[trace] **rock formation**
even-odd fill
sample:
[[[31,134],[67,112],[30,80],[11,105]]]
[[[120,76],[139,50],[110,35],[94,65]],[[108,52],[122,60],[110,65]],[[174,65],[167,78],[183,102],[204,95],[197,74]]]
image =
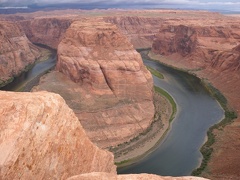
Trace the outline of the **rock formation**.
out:
[[[104,148],[122,143],[134,137],[147,128],[150,124],[154,114],[154,108],[152,100],[152,90],[153,84],[151,75],[144,66],[140,56],[134,49],[130,43],[119,31],[116,26],[109,23],[89,20],[85,21],[77,21],[73,23],[67,31],[64,38],[58,46],[58,60],[56,69],[61,73],[54,72],[49,74],[41,81],[39,86],[34,90],[46,90],[56,92],[63,96],[79,118],[90,139],[99,146]],[[68,79],[62,77],[62,72],[66,76]]]
[[[57,47],[63,36],[67,28],[70,26],[71,22],[71,18],[67,18],[59,17],[60,18],[52,17],[35,17],[37,18],[18,21],[24,31],[31,42],[46,45],[54,49],[57,49]]]
[[[165,63],[182,68],[189,69],[200,77],[207,79],[224,94],[231,106],[240,114],[239,94],[240,90],[239,79],[239,43],[240,25],[239,16],[233,16],[229,17],[216,13],[201,11],[154,10],[117,10],[96,10],[90,11],[74,10],[41,12],[28,14],[9,15],[6,19],[13,20],[20,24],[32,42],[42,43],[50,46],[56,48],[70,24],[73,20],[87,18],[102,19],[107,22],[115,24],[121,31],[125,35],[129,38],[136,48],[142,48],[149,47],[156,34],[156,39],[154,40],[153,51],[158,54],[164,54],[169,59],[160,59]],[[108,84],[112,84],[112,79],[100,77],[106,70],[99,68],[98,61],[90,61],[93,65],[88,70],[89,64],[81,64],[81,71],[69,74],[76,83],[70,80],[61,73],[57,72],[50,73],[41,79],[41,84],[37,89],[45,89],[61,94],[66,100],[68,104],[80,118],[83,125],[88,131],[88,135],[94,139],[94,142],[103,147],[120,143],[133,137],[132,132],[140,132],[149,124],[149,120],[153,113],[153,107],[148,105],[150,101],[137,100],[136,98],[123,98],[123,92],[115,90],[120,96],[116,97]],[[238,125],[240,120],[239,118],[233,123],[225,127],[223,131],[216,132],[216,142],[214,146],[214,154],[210,161],[209,173],[211,171],[211,178],[220,179],[237,178],[240,176],[239,171],[239,155],[238,147],[240,143]],[[76,70],[77,64],[73,55],[68,62],[73,62],[72,66],[66,65]],[[89,54],[94,57],[90,52],[84,50],[82,54]],[[77,55],[83,48],[78,49],[74,48]],[[125,91],[128,97],[134,91]],[[101,50],[98,52],[107,52],[107,48],[104,45],[106,51]],[[69,40],[70,44],[74,41]],[[74,18],[70,16],[74,14]],[[68,74],[67,70],[64,73]]]
[[[153,40],[159,29],[159,25],[163,23],[163,20],[160,18],[143,17],[135,16],[120,16],[115,17],[105,17],[104,20],[111,23],[116,25],[121,31],[125,36],[127,36],[136,49],[141,48],[150,48],[152,45]]]
[[[97,172],[93,172],[93,173],[84,174],[71,177],[66,180],[97,180],[101,179],[108,180],[206,180],[205,178],[195,177],[190,176],[182,177],[167,177],[150,174],[133,174],[123,175],[119,175],[108,173]]]
[[[113,160],[113,155],[109,152],[102,150],[97,147],[90,141],[73,111],[66,105],[64,100],[58,95],[46,92],[26,93],[17,93],[0,91],[0,138],[0,170],[0,179],[65,179],[74,175],[92,172],[101,172],[116,173],[116,169]]]
[[[15,24],[11,22],[4,21],[0,21],[0,87],[2,86],[15,76],[16,76],[22,72],[29,65],[34,63],[35,61],[40,55],[39,49],[30,42],[27,38],[23,31]]]
[[[209,173],[203,175],[209,177],[212,179],[238,179],[240,175],[238,171],[240,158],[237,154],[239,154],[238,147],[240,143],[238,125],[240,120],[239,116],[240,112],[240,93],[240,41],[240,28],[239,24],[240,20],[236,18],[230,18],[224,17],[221,22],[215,20],[210,23],[208,21],[203,25],[199,27],[200,21],[196,23],[186,21],[185,26],[177,24],[162,26],[153,43],[151,56],[155,58],[160,58],[160,61],[173,66],[190,70],[201,78],[206,79],[222,92],[227,99],[229,106],[235,110],[238,116],[234,123],[226,126],[223,131],[221,130],[215,130],[214,133],[216,137],[216,143],[213,145],[214,151],[209,164],[208,171]]]
[[[160,29],[159,33],[157,34],[152,46],[152,51],[157,54],[160,54],[165,56],[169,56],[176,59],[185,61],[189,66],[197,68],[206,68],[209,66],[214,67],[218,66],[224,69],[225,68],[229,69],[226,64],[231,63],[234,61],[237,62],[238,54],[239,53],[235,47],[238,45],[240,37],[240,32],[238,32],[238,26],[230,28],[226,27],[218,26],[207,26],[183,25],[163,25]]]

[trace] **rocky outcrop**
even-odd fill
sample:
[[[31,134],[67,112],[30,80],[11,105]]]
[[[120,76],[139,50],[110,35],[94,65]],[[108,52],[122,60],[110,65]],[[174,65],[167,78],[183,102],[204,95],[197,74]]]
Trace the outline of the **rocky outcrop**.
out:
[[[46,45],[54,49],[57,49],[57,47],[63,36],[65,32],[70,25],[72,21],[71,18],[65,18],[61,17],[57,18],[58,17],[35,17],[37,18],[18,21],[24,31],[31,42]]]
[[[58,46],[58,60],[56,69],[62,73],[55,72],[50,73],[43,78],[39,86],[34,90],[46,90],[56,92],[65,98],[67,103],[74,111],[79,118],[90,139],[99,146],[104,148],[122,143],[129,140],[145,130],[150,124],[154,115],[154,111],[152,90],[153,84],[151,75],[144,66],[140,56],[134,49],[128,40],[119,31],[115,25],[101,21],[96,21],[89,20],[85,21],[77,21],[73,23],[67,31],[64,38]],[[63,74],[69,78],[63,78]]]
[[[163,23],[163,21],[161,18],[141,17],[141,15],[139,16],[128,16],[104,17],[104,20],[111,23],[116,25],[121,31],[125,36],[127,36],[130,41],[134,46],[134,48],[138,49],[139,48],[150,48],[152,44],[153,40],[159,29],[159,25]]]
[[[40,55],[39,49],[30,42],[22,30],[15,24],[11,22],[4,21],[0,21],[0,87],[7,83],[10,79],[19,74],[29,65],[34,63],[35,61]]]
[[[74,175],[92,172],[100,172],[117,173],[113,161],[113,155],[109,152],[102,150],[97,147],[90,141],[78,120],[71,109],[66,105],[64,100],[58,95],[46,92],[26,93],[17,93],[0,91],[0,138],[0,167],[1,171],[0,175],[0,179],[65,179]]]
[[[97,180],[101,179],[108,180],[144,180],[207,180],[204,178],[187,176],[185,177],[167,177],[150,174],[136,174],[122,175],[118,175],[114,174],[97,172],[93,172],[93,173],[84,174],[71,177],[72,178],[68,178],[68,180]]]
[[[237,30],[239,28],[233,26],[232,28],[219,26],[207,26],[183,25],[168,25],[166,26],[162,26],[152,45],[152,50],[154,53],[179,59],[185,60],[186,64],[193,67],[198,68],[217,67],[223,69],[230,68],[225,64],[236,62],[238,63],[237,59],[239,51],[234,50],[235,46],[239,44],[240,34]]]

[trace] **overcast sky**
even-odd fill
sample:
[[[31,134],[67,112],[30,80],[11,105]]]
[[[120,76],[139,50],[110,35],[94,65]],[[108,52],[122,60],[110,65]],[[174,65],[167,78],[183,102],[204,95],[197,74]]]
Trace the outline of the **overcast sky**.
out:
[[[34,4],[39,6],[48,5],[53,5],[67,3],[76,3],[84,6],[88,5],[92,6],[96,8],[105,8],[103,7],[110,8],[108,7],[117,8],[184,8],[207,9],[212,9],[233,10],[240,11],[240,0],[112,0],[108,1],[104,0],[0,0],[0,5],[1,7],[12,6],[26,6]]]

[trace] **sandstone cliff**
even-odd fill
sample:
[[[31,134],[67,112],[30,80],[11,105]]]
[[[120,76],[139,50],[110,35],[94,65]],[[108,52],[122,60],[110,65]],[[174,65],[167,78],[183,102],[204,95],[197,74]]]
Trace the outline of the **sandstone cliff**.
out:
[[[30,42],[27,38],[23,31],[15,24],[11,22],[4,21],[0,21],[0,86],[6,84],[3,82],[8,82],[12,77],[16,76],[23,71],[29,65],[35,62],[35,61],[40,55],[39,49]]]
[[[227,99],[228,104],[237,112],[238,116],[234,123],[228,125],[222,130],[215,130],[216,141],[213,146],[214,150],[213,155],[210,161],[208,169],[209,174],[203,174],[212,179],[238,179],[240,175],[239,170],[238,172],[240,159],[238,155],[240,150],[238,149],[240,142],[238,125],[240,121],[239,114],[240,116],[240,93],[240,36],[239,25],[240,19],[228,18],[224,18],[220,21],[212,21],[210,26],[207,20],[204,25],[199,26],[200,22],[195,23],[186,21],[185,26],[177,24],[162,26],[153,43],[151,56],[155,58],[159,58],[161,62],[174,66],[190,70],[201,78],[206,79],[222,92]]]
[[[152,100],[152,90],[153,84],[151,75],[144,66],[140,56],[134,49],[128,40],[119,31],[116,26],[105,22],[88,20],[89,21],[75,21],[70,27],[58,47],[58,60],[56,69],[63,73],[53,72],[45,76],[35,90],[46,90],[56,92],[63,96],[67,103],[74,111],[79,118],[90,139],[99,146],[104,148],[122,143],[134,137],[145,130],[150,124],[154,114],[154,108]],[[63,74],[69,78],[63,78]]]
[[[0,138],[0,167],[1,171],[0,175],[0,179],[65,179],[74,175],[92,172],[104,172],[115,173],[116,171],[113,161],[113,155],[109,152],[101,150],[92,143],[86,135],[81,125],[71,109],[67,106],[62,98],[58,95],[46,92],[26,93],[16,93],[0,91]]]
[[[152,44],[152,42],[159,29],[160,24],[164,23],[162,22],[164,21],[160,18],[154,17],[149,17],[129,16],[122,16],[118,17],[105,17],[104,20],[111,23],[116,25],[121,31],[124,35],[128,37],[128,38],[134,46],[134,48],[150,48]]]
[[[63,36],[66,30],[70,25],[72,20],[70,19],[72,18],[68,18],[58,17],[60,18],[54,17],[36,17],[36,18],[24,20],[18,20],[18,22],[31,42],[46,45],[54,49],[57,49],[57,47]]]
[[[159,33],[157,34],[152,46],[152,51],[157,54],[159,54],[177,59],[183,63],[188,64],[189,67],[202,68],[206,68],[209,66],[215,67],[218,66],[226,70],[226,64],[231,63],[234,61],[237,62],[238,54],[239,53],[235,47],[239,44],[240,34],[239,30],[239,26],[226,27],[220,26],[207,26],[185,25],[163,25],[160,29]]]

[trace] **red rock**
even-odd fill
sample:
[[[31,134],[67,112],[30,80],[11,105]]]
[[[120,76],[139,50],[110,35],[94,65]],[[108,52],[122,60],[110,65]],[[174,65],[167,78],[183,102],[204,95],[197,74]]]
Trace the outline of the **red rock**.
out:
[[[6,81],[15,76],[16,76],[22,72],[29,65],[34,63],[35,61],[40,55],[39,49],[29,41],[23,31],[15,24],[11,22],[4,21],[0,21],[0,88],[4,83],[4,81]]]
[[[0,167],[1,171],[0,175],[0,179],[65,179],[74,175],[91,172],[103,172],[116,173],[116,169],[113,160],[113,154],[109,152],[102,150],[97,147],[90,141],[73,111],[66,105],[64,100],[58,95],[47,92],[25,93],[17,93],[0,91],[0,138]]]
[[[175,177],[165,176],[167,177],[150,174],[134,174],[122,175],[118,175],[114,174],[97,172],[93,172],[93,173],[84,174],[75,176],[68,178],[68,180],[97,180],[101,179],[108,180],[207,180],[207,179],[199,177],[187,176],[179,177]]]
[[[70,25],[72,21],[71,18],[67,18],[59,17],[61,18],[51,17],[36,18],[37,18],[24,20],[19,21],[19,23],[24,31],[31,42],[46,45],[54,49],[56,49],[64,34],[66,30]]]
[[[239,170],[238,172],[240,158],[238,158],[240,141],[237,137],[239,136],[239,124],[240,120],[239,116],[240,108],[240,93],[240,48],[239,41],[240,37],[239,24],[239,19],[225,17],[221,19],[221,22],[219,26],[219,21],[211,19],[207,21],[215,22],[215,24],[208,25],[208,23],[200,25],[202,21],[195,22],[195,23],[187,21],[185,26],[174,24],[174,25],[161,28],[159,33],[153,44],[153,52],[156,54],[165,55],[165,58],[160,58],[162,62],[174,66],[190,70],[199,77],[209,81],[215,87],[226,97],[229,109],[234,111],[238,114],[238,118],[232,123],[227,125],[223,130],[215,130],[216,141],[213,145],[214,151],[209,163],[208,172],[204,172],[203,175],[212,179],[237,179],[240,175]],[[177,42],[184,42],[184,44],[179,43]]]
[[[60,74],[56,72],[48,74],[40,83],[40,85],[34,90],[46,90],[56,92],[63,96],[69,105],[74,111],[78,117],[91,140],[99,146],[104,148],[122,143],[129,140],[145,130],[150,124],[154,115],[154,111],[152,91],[153,86],[152,77],[143,64],[140,55],[136,52],[131,44],[126,37],[122,35],[115,25],[99,21],[88,20],[84,21],[75,21],[66,32],[65,36],[58,47],[58,60],[56,69],[64,74],[68,79],[63,78]]]

